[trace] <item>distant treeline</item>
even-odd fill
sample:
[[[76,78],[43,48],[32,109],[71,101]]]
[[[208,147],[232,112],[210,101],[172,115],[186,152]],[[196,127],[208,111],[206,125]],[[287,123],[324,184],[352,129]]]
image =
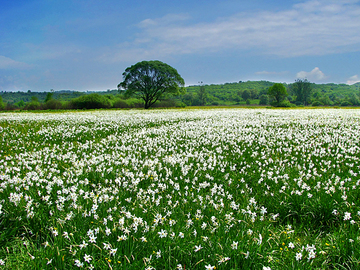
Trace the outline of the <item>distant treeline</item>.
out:
[[[126,98],[122,91],[115,90],[111,90],[95,92],[83,92],[66,90],[60,91],[40,92],[33,92],[29,90],[26,92],[0,92],[0,110],[36,110],[79,109],[116,108],[143,108],[143,101],[133,98]],[[269,105],[271,102],[271,98],[268,94],[268,89],[275,83],[266,81],[252,81],[242,82],[231,83],[206,85],[196,85],[186,87],[186,94],[157,102],[154,107],[174,107],[197,106],[238,105]],[[360,106],[360,83],[352,85],[342,84],[318,84],[310,83],[312,88],[309,105],[316,106]],[[287,99],[292,106],[300,106],[303,104],[297,104],[296,94],[292,89],[292,84],[284,84],[288,93]]]
[[[124,98],[123,94],[116,91],[116,93],[108,93],[104,94],[103,92],[97,93],[87,93],[75,92],[68,95],[65,99],[61,99],[52,92],[42,93],[31,93],[30,97],[26,96],[25,98],[15,102],[6,102],[4,97],[2,101],[2,96],[6,97],[10,95],[14,100],[18,100],[12,96],[15,95],[23,96],[25,93],[4,93],[6,94],[0,93],[0,110],[51,110],[84,109],[116,108],[143,108],[144,106],[141,100],[133,98]],[[155,107],[174,107],[179,106],[179,102],[175,100],[165,100],[157,103]],[[76,96],[72,98],[69,98],[70,95]]]
[[[275,83],[266,81],[253,81],[228,83],[218,85],[200,85],[187,87],[187,93],[180,98],[187,106],[196,105],[194,106],[205,105],[236,105],[253,104],[268,105],[271,103],[271,99],[268,93],[268,89]],[[311,89],[311,94],[309,102],[309,105],[318,106],[360,106],[360,83],[352,85],[331,83],[327,84],[320,84],[310,83]],[[295,106],[301,106],[302,104],[297,103],[296,91],[294,91],[294,84],[288,84],[284,83],[288,93],[287,100]]]

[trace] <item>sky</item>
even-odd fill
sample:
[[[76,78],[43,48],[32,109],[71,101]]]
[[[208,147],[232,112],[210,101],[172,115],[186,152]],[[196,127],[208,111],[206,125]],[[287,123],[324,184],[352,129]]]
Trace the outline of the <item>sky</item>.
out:
[[[352,84],[360,81],[360,0],[195,0],[130,0],[0,0],[0,91],[37,91],[62,90],[91,91],[113,89],[123,80],[122,74],[127,67],[144,60],[159,60],[175,68],[184,79],[186,85],[211,84],[255,80],[292,83],[297,79],[305,79],[317,83],[339,83]]]

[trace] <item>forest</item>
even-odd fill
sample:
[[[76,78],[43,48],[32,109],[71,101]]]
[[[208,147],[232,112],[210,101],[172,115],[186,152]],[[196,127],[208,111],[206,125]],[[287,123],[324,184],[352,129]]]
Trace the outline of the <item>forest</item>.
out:
[[[4,91],[0,92],[0,110],[32,110],[65,109],[86,109],[109,108],[139,108],[143,107],[143,102],[138,99],[126,97],[123,92],[118,90],[96,91],[89,91],[83,92],[79,91],[65,90],[55,91],[51,89],[50,91],[38,92],[29,90],[24,92],[23,91],[11,92]],[[264,81],[241,81],[232,83],[216,84],[205,84],[186,86],[186,94],[174,97],[165,96],[162,100],[158,101],[153,107],[176,107],[199,106],[252,106],[256,105],[267,106],[272,105],[271,96],[268,92],[269,88],[274,85],[274,82]],[[352,85],[331,83],[325,84],[317,84],[308,82],[311,90],[308,100],[305,104],[298,102],[298,95],[294,88],[295,83],[289,84],[283,83],[287,91],[286,103],[285,107],[304,106],[360,106],[360,82]]]

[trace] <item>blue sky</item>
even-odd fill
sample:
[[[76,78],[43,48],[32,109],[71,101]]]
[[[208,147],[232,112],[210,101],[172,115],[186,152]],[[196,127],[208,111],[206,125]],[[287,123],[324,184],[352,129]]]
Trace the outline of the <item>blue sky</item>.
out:
[[[360,0],[225,0],[221,1],[209,0],[141,0],[124,1],[118,0],[0,0],[0,91],[43,91],[67,89],[83,91],[115,89],[118,83],[122,81],[122,74],[126,68],[141,60],[160,60],[176,68],[188,86],[202,81],[209,84],[254,80],[265,80],[290,83],[301,77],[317,83],[354,83],[360,81]]]

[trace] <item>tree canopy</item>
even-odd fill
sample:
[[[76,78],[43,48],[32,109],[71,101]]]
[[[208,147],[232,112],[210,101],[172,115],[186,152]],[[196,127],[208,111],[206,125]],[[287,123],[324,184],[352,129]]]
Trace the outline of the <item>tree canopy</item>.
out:
[[[307,105],[310,103],[310,99],[312,91],[313,91],[311,83],[306,79],[297,79],[291,88],[292,92],[296,95],[296,105]]]
[[[160,61],[141,61],[127,68],[123,74],[123,81],[118,86],[119,91],[122,88],[126,90],[125,94],[128,96],[134,96],[143,100],[145,104],[145,109],[149,108],[161,98],[168,94],[173,95],[177,95],[185,93],[184,80],[178,73],[176,69]]]
[[[286,89],[284,85],[280,83],[275,83],[274,85],[269,88],[268,93],[275,101],[274,104],[275,106],[279,106],[282,101],[286,98],[288,94]]]

